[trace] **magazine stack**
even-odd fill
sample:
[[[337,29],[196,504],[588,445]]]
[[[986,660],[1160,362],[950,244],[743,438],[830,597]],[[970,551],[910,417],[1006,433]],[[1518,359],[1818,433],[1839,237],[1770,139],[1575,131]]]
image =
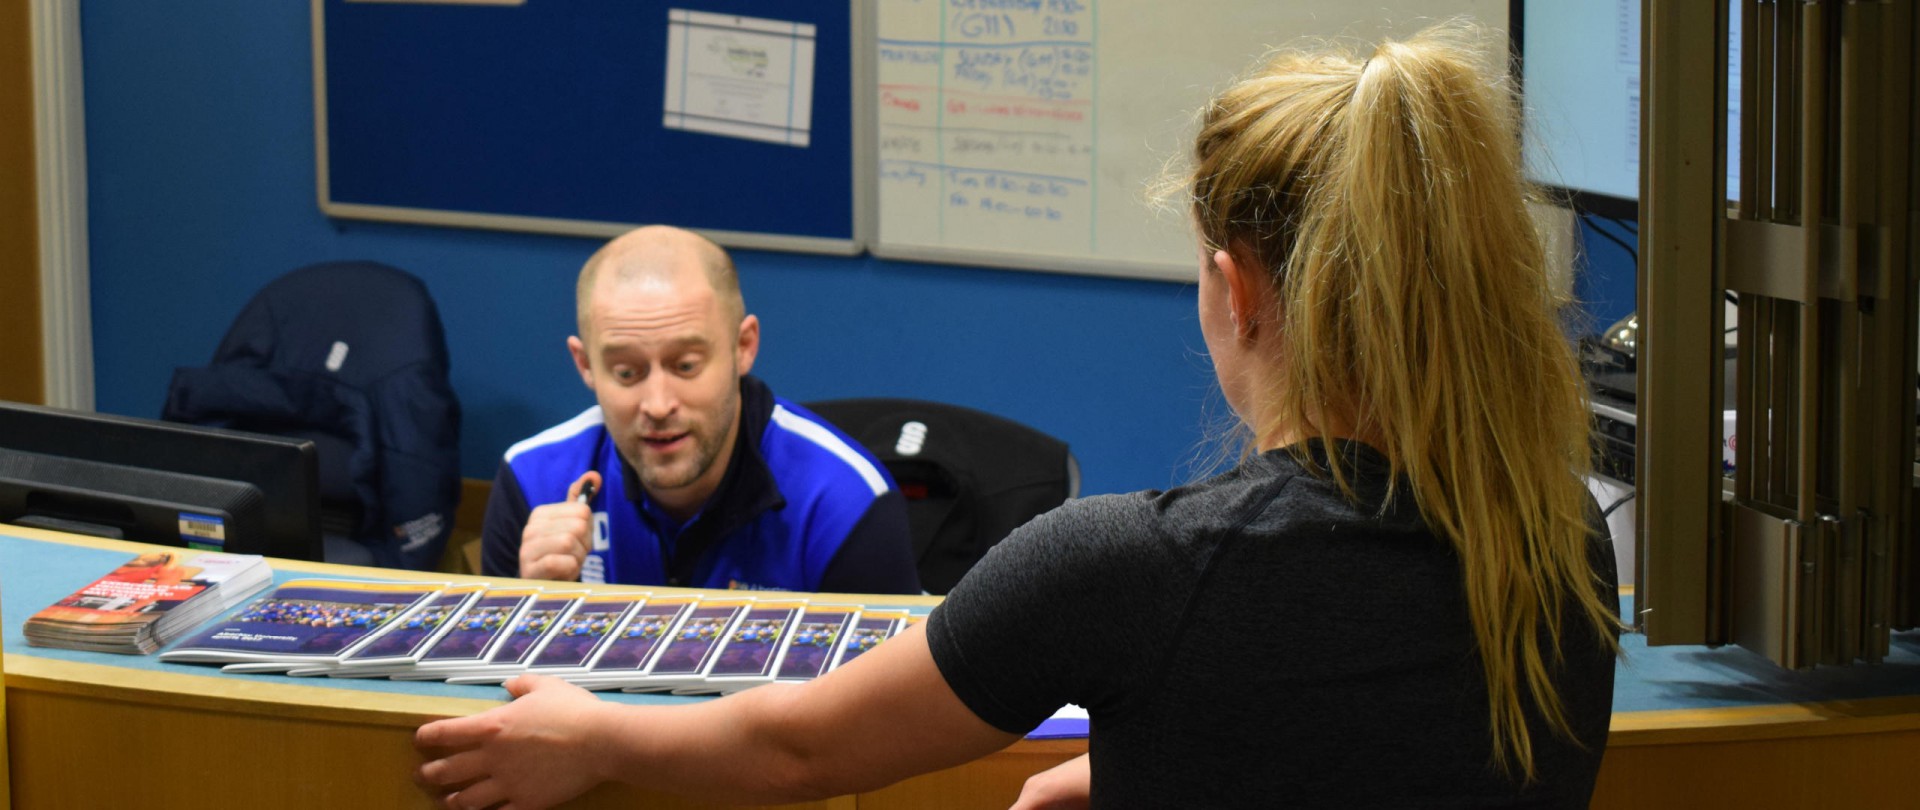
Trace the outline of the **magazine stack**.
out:
[[[140,555],[27,619],[23,632],[30,645],[127,654],[150,654],[175,638],[222,613],[270,584],[272,572],[263,556],[197,552],[185,560],[179,552],[154,552]]]
[[[806,681],[847,663],[917,620],[908,611],[810,603],[797,597],[755,598],[730,595],[655,595],[644,592],[596,593],[528,587],[316,580],[291,580],[161,654],[164,661],[222,665],[227,672],[274,672],[297,676],[445,681],[456,684],[498,684],[524,673],[551,674],[590,689],[683,694],[726,694],[769,683]]]

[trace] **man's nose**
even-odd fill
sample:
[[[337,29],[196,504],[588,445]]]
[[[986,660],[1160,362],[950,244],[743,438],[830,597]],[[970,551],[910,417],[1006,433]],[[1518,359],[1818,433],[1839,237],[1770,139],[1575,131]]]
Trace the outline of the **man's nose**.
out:
[[[640,406],[642,415],[650,421],[662,421],[672,416],[678,405],[677,397],[668,375],[657,373],[650,375],[642,384],[640,395]]]

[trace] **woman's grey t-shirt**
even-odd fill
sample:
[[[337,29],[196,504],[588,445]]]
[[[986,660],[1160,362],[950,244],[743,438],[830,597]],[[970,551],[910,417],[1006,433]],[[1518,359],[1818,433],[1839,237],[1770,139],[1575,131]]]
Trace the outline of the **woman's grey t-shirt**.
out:
[[[979,563],[928,620],[928,639],[936,662],[953,691],[982,719],[1008,732],[1025,732],[1069,702],[1089,709],[1095,806],[1428,807],[1586,807],[1606,742],[1614,672],[1613,656],[1568,599],[1555,680],[1578,742],[1553,734],[1537,717],[1529,717],[1538,781],[1524,787],[1493,766],[1485,688],[1456,554],[1425,526],[1405,486],[1383,513],[1386,462],[1363,444],[1341,443],[1359,503],[1350,502],[1332,481],[1308,474],[1286,449],[1255,456],[1226,475],[1171,491],[1095,497],[1069,503],[1017,531]],[[1600,533],[1590,556],[1610,600],[1617,589],[1612,555]]]

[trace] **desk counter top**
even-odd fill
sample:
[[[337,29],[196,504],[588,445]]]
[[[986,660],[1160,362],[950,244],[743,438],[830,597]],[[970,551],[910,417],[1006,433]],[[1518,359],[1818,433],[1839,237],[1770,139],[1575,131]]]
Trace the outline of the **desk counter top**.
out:
[[[5,719],[12,763],[9,775],[16,808],[126,802],[133,784],[149,807],[217,807],[279,794],[287,806],[404,806],[424,803],[406,778],[416,761],[409,742],[413,729],[427,720],[484,711],[505,698],[499,687],[361,679],[299,679],[276,675],[228,675],[210,667],[159,662],[153,658],[27,647],[21,629],[26,618],[148,546],[6,526],[0,535],[0,643],[4,644]],[[1819,806],[1828,799],[1856,802],[1920,795],[1892,778],[1920,754],[1920,633],[1900,633],[1886,664],[1791,672],[1738,648],[1646,647],[1642,637],[1629,635],[1618,673],[1612,731],[1594,807],[1660,806],[1690,796],[1718,807]],[[1025,741],[986,759],[870,793],[802,805],[812,807],[1007,806],[1026,776],[1087,750],[1085,739]],[[480,581],[473,577],[275,560],[276,580],[309,576]],[[589,794],[582,805],[701,806],[670,797],[609,785]],[[929,610],[937,597],[848,595],[831,600]],[[613,693],[608,700],[663,703],[702,699]]]

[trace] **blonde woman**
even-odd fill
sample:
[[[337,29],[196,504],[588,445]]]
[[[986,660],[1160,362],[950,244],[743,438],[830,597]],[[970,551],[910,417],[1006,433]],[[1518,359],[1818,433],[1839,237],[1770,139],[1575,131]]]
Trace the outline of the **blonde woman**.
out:
[[[786,801],[866,790],[1001,749],[1067,702],[1092,712],[1091,754],[1030,780],[1020,806],[1586,806],[1606,740],[1617,639],[1613,570],[1582,480],[1589,454],[1581,380],[1556,321],[1541,249],[1525,213],[1513,105],[1497,73],[1445,31],[1381,45],[1368,56],[1284,52],[1205,109],[1188,189],[1201,247],[1198,316],[1225,398],[1252,433],[1255,452],[1227,474],[1176,490],[1081,499],[1036,520],[994,549],[924,624],[817,681],[685,707],[614,706],[555,679],[523,678],[508,684],[515,702],[479,715],[421,728],[419,781],[451,807],[544,807],[612,779],[727,801]]]

